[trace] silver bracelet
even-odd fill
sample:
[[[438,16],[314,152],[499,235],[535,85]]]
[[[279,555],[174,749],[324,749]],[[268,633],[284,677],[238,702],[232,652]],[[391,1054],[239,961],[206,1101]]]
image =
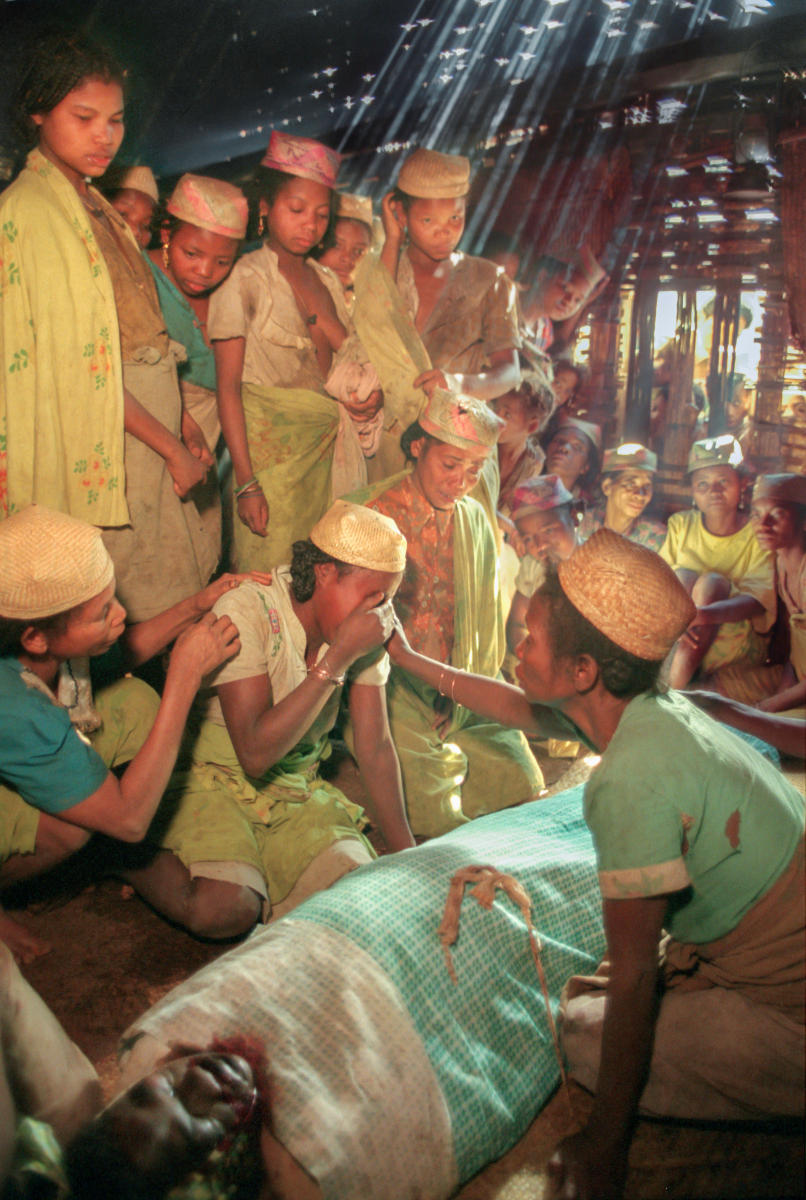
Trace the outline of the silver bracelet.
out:
[[[324,666],[318,664],[309,668],[308,675],[335,686],[342,686],[345,682],[345,674],[335,676],[328,673]]]

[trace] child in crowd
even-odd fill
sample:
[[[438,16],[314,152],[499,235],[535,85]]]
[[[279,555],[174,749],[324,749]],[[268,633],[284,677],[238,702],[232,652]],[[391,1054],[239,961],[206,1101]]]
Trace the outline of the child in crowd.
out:
[[[124,631],[125,611],[115,597],[114,565],[96,528],[69,516],[33,504],[0,523],[0,776],[5,786],[0,786],[0,882],[3,886],[39,874],[78,850],[94,831],[128,842],[142,840],[168,783],[192,699],[204,675],[238,651],[237,631],[229,619],[205,616],[195,624],[196,613],[188,603],[141,626],[130,648],[141,661],[162,649],[184,628],[171,654],[162,700],[141,680],[127,676],[96,692],[96,703],[104,724],[90,739],[77,732],[53,693],[61,662],[76,656],[98,656],[108,651]],[[187,924],[196,903],[219,904],[223,885],[204,880],[179,896],[150,891],[149,898],[156,908]],[[23,961],[49,948],[0,911],[0,936]],[[216,596],[233,584],[231,577],[213,588]],[[127,765],[122,774],[109,770]]]
[[[695,508],[670,516],[666,538],[659,552],[673,568],[698,608],[690,627],[676,646],[669,673],[671,686],[682,689],[696,676],[711,677],[710,684],[735,699],[753,703],[767,690],[751,669],[765,662],[767,635],[775,619],[775,593],[772,561],[768,550],[759,545],[746,513],[741,510],[743,456],[739,444],[730,434],[694,442],[687,460]]]
[[[157,183],[150,168],[146,166],[135,166],[126,168],[121,172],[104,179],[104,192],[112,205],[127,222],[138,244],[144,251],[152,240],[154,216],[159,203],[159,195]]]
[[[321,250],[314,247],[313,257],[336,274],[342,285],[347,303],[351,308],[354,298],[354,278],[357,266],[371,246],[373,234],[372,202],[370,198],[348,193],[339,193],[336,199],[336,208],[334,220],[323,241]]]
[[[567,489],[577,499],[587,502],[592,501],[594,488],[599,472],[599,456],[601,452],[602,436],[600,426],[576,417],[563,416],[555,432],[545,444],[546,456],[545,473],[558,475]]]
[[[408,539],[406,571],[397,597],[396,608],[411,641],[434,659],[493,677],[499,674],[505,651],[503,620],[499,606],[495,542],[484,509],[468,495],[476,483],[486,459],[494,449],[501,422],[482,401],[436,389],[419,420],[404,435],[404,452],[412,464],[411,471],[368,503],[394,519]],[[404,672],[393,671],[387,691],[392,735],[400,758],[410,823],[415,834],[435,836],[475,816],[537,797],[542,789],[542,777],[522,735],[485,720],[454,703],[451,695],[434,687],[423,688]]]
[[[248,205],[240,189],[217,179],[187,174],[180,179],[167,204],[168,220],[161,231],[161,249],[151,251],[148,257],[169,335],[184,346],[188,358],[177,368],[183,405],[182,434],[184,442],[209,469],[207,481],[193,489],[192,495],[200,514],[217,562],[221,554],[221,504],[214,458],[221,432],[216,399],[216,374],[214,353],[206,331],[211,294],[231,272],[248,222]]]
[[[305,536],[326,510],[335,491],[333,472],[338,437],[361,483],[362,449],[358,442],[347,444],[354,416],[361,421],[374,416],[383,401],[372,370],[357,372],[345,371],[341,407],[325,391],[340,349],[352,359],[349,366],[366,367],[353,332],[339,279],[308,257],[327,232],[340,156],[315,140],[273,132],[253,185],[259,197],[259,230],[266,235],[262,248],[244,256],[211,299],[207,328],[215,353],[220,421],[233,464],[236,517],[234,524],[234,556],[240,567],[273,565],[288,560],[293,542]]]
[[[572,414],[574,401],[579,391],[585,382],[586,374],[583,368],[568,359],[560,359],[554,363],[553,372],[553,387],[555,402],[555,412],[558,418],[563,413]]]
[[[515,591],[510,608],[507,623],[507,642],[510,652],[514,653],[525,634],[525,619],[529,601],[545,577],[545,564],[549,562],[558,563],[569,557],[578,543],[576,516],[576,501],[557,475],[545,475],[530,479],[518,488],[513,499],[512,517],[524,550],[515,582]]]
[[[587,305],[593,302],[608,283],[608,277],[587,246],[581,248],[576,262],[563,261],[550,255],[544,255],[536,262],[534,279],[521,314],[521,330],[525,345],[531,353],[547,353],[553,350],[555,356],[568,345]]]
[[[779,604],[785,611],[789,629],[789,661],[777,683],[776,693],[761,700],[757,706],[766,713],[784,713],[794,715],[790,710],[799,709],[802,717],[806,703],[806,476],[792,474],[760,475],[754,486],[751,511],[751,525],[761,548],[774,555],[775,574]]]
[[[666,536],[666,528],[661,522],[642,516],[653,496],[653,476],[657,469],[657,455],[638,443],[627,443],[604,452],[600,487],[606,502],[586,511],[579,528],[580,540],[584,541],[599,528],[608,528],[652,550],[659,550]]]
[[[520,386],[499,397],[491,405],[503,423],[497,445],[497,452],[500,481],[499,511],[506,516],[511,516],[513,498],[518,487],[532,477],[539,474],[543,466],[545,455],[536,437],[552,412],[554,400],[550,378],[545,372],[527,369],[523,371]]]
[[[414,845],[406,819],[397,757],[388,730],[385,695],[389,661],[381,649],[391,631],[392,603],[406,560],[405,540],[393,521],[340,499],[313,528],[309,538],[295,543],[289,565],[276,569],[271,584],[249,583],[219,601],[214,610],[236,621],[242,646],[229,665],[209,680],[214,689],[192,718],[186,746],[162,813],[148,837],[163,848],[143,886],[136,870],[126,875],[146,896],[157,869],[168,879],[227,881],[233,892],[249,894],[244,911],[222,904],[210,918],[217,929],[230,928],[230,935],[245,932],[259,918],[279,917],[353,868],[375,857],[361,830],[367,824],[362,810],[321,777],[318,766],[330,753],[328,734],[335,723],[344,691],[356,732],[356,755],[376,823],[390,852]]]
[[[150,271],[125,221],[86,180],[103,176],[123,137],[123,73],[108,55],[78,35],[46,34],[38,37],[18,92],[16,110],[20,128],[35,145],[21,174],[0,199],[0,258],[16,264],[0,313],[0,356],[5,381],[0,402],[8,483],[2,510],[11,513],[34,500],[101,526],[114,562],[120,596],[133,620],[145,620],[196,591],[208,581],[216,560],[206,551],[200,518],[192,501],[181,501],[207,471],[180,440],[181,407],[174,360]]]

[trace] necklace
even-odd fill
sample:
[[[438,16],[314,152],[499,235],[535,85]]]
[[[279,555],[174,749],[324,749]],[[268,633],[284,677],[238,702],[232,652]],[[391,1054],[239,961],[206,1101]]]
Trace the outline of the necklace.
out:
[[[316,313],[311,311],[304,299],[300,294],[289,277],[285,274],[284,277],[288,283],[296,299],[298,308],[303,316],[305,323],[309,326],[314,326],[317,322],[318,317]]]

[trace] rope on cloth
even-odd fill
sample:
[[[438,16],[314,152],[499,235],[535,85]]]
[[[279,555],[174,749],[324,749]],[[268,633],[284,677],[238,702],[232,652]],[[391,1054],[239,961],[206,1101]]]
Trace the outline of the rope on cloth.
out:
[[[472,883],[470,894],[487,912],[492,910],[496,890],[501,889],[520,910],[525,920],[531,952],[535,963],[562,1083],[572,1119],[577,1120],[569,1087],[542,960],[543,944],[532,923],[531,900],[525,889],[514,876],[501,873],[491,865],[470,865],[459,870],[452,876],[441,923],[438,928],[438,935],[442,945],[448,971],[454,984],[459,983],[450,948],[458,940],[461,908],[465,886]]]

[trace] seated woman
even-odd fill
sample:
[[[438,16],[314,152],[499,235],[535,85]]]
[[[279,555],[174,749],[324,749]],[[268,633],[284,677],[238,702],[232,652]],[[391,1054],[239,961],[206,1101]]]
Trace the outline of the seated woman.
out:
[[[557,475],[574,498],[589,502],[593,499],[594,488],[599,472],[599,458],[602,442],[600,426],[576,417],[564,416],[557,427],[556,431],[544,445],[546,453],[545,473]]]
[[[308,540],[295,543],[290,565],[277,568],[270,586],[248,583],[217,603],[215,611],[237,621],[242,645],[227,669],[209,679],[214,689],[191,719],[185,750],[173,780],[162,818],[150,831],[149,839],[164,849],[156,859],[167,877],[226,880],[242,885],[251,896],[249,928],[258,918],[276,917],[374,855],[361,830],[367,823],[362,810],[319,776],[319,765],[329,754],[328,733],[335,723],[344,687],[356,731],[356,755],[372,806],[372,815],[390,851],[414,845],[405,814],[398,762],[388,729],[384,689],[390,668],[381,646],[389,635],[393,613],[389,602],[397,590],[406,560],[406,541],[391,519],[339,500],[314,527]],[[140,887],[136,870],[126,876]]]
[[[696,678],[707,686],[744,702],[754,703],[769,690],[767,672],[757,670],[766,658],[768,632],[774,622],[776,605],[772,563],[769,552],[758,543],[746,513],[741,510],[743,458],[740,446],[730,434],[696,441],[687,459],[695,508],[669,517],[667,536],[658,553],[670,564],[696,604],[696,615],[676,647],[670,667],[670,685],[682,688]]]
[[[120,678],[95,694],[103,725],[89,739],[72,727],[69,713],[58,702],[53,689],[61,663],[75,656],[103,656],[124,632],[125,609],[116,601],[113,564],[97,528],[34,504],[0,523],[0,886],[43,873],[84,845],[94,831],[128,842],[141,841],[160,802],[174,765],[190,704],[203,676],[238,650],[237,631],[230,621],[207,615],[196,625],[195,597],[139,627],[130,650],[142,662],[181,633],[171,653],[162,700],[139,678]],[[214,908],[226,886],[210,880],[179,892],[150,891],[153,906],[182,924],[192,925],[197,908],[211,898]],[[50,948],[0,911],[0,935],[23,960]]]
[[[437,659],[494,677],[499,672],[505,652],[503,618],[498,601],[496,546],[484,510],[469,494],[495,444],[501,422],[482,401],[436,390],[421,417],[404,435],[403,449],[413,465],[411,471],[368,503],[394,519],[408,537],[406,568],[396,607],[414,644]],[[537,797],[543,786],[541,774],[522,734],[505,729],[460,706],[442,689],[424,688],[404,672],[394,670],[387,691],[392,736],[400,758],[409,817],[415,835],[436,836],[475,816]]]
[[[653,476],[657,469],[657,455],[638,443],[627,443],[604,452],[600,487],[606,501],[585,513],[579,528],[580,540],[585,540],[599,528],[608,528],[651,550],[659,550],[665,538],[667,528],[660,522],[642,515],[653,496]]]
[[[573,979],[566,990],[562,1038],[573,1076],[597,1094],[588,1126],[562,1147],[555,1166],[564,1196],[620,1196],[635,1113],[705,1119],[764,1119],[772,1115],[802,1116],[804,1109],[804,798],[768,760],[659,681],[662,663],[696,609],[662,558],[608,530],[600,530],[557,567],[534,596],[527,616],[528,636],[519,649],[518,688],[449,668],[415,653],[398,634],[389,645],[394,662],[426,683],[451,688],[458,701],[532,733],[572,730],[603,758],[585,787],[584,811],[596,848],[609,960],[591,994],[585,980]],[[660,971],[658,949],[664,929],[669,934]]]

